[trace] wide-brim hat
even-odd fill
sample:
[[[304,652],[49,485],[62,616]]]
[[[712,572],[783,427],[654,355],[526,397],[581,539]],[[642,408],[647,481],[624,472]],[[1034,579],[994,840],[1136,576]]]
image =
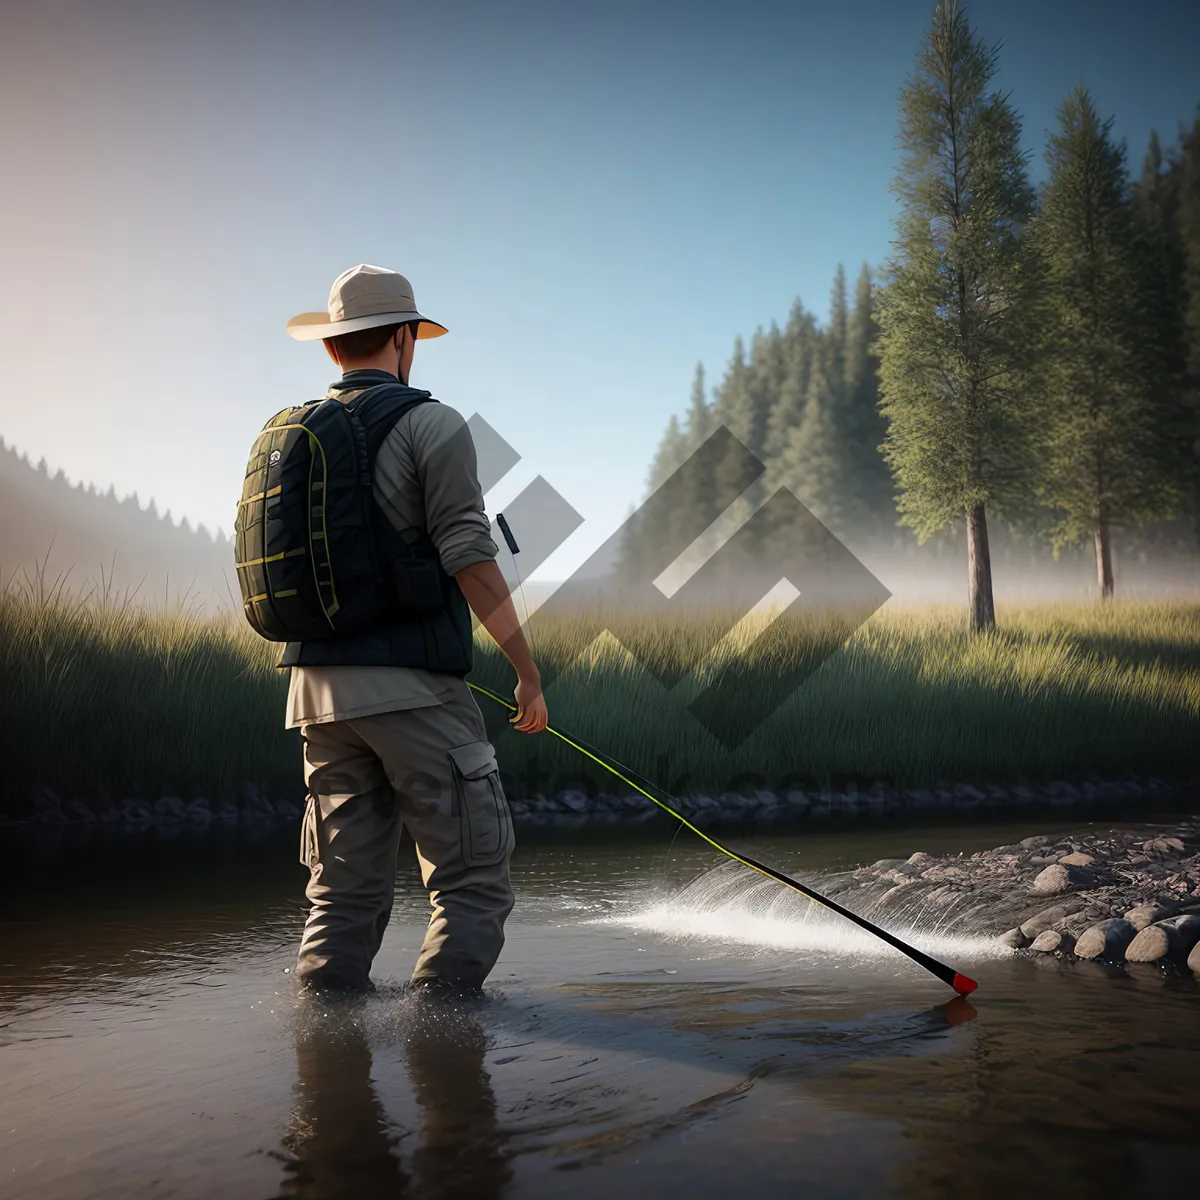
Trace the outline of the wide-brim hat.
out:
[[[412,287],[407,278],[397,272],[371,265],[361,264],[340,274],[331,288],[327,311],[302,313],[287,321],[287,331],[295,340],[312,341],[382,326],[418,321],[417,339],[424,339],[441,336],[449,331],[417,310]]]

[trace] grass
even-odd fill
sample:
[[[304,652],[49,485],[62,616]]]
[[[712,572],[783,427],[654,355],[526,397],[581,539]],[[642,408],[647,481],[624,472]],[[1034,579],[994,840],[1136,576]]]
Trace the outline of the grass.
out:
[[[545,667],[551,719],[679,793],[879,779],[910,786],[952,780],[1008,782],[1078,777],[1087,772],[1192,777],[1200,768],[1200,603],[1118,603],[1001,606],[995,633],[968,639],[961,610],[952,606],[882,610],[850,636],[828,619],[798,618],[751,622],[726,635],[722,613],[697,614],[671,625],[609,611],[548,615],[533,625],[534,650]],[[302,789],[298,734],[282,729],[287,677],[273,669],[274,653],[234,614],[204,615],[183,603],[148,605],[96,589],[81,596],[35,576],[0,588],[0,726],[5,766],[0,811],[23,812],[34,785],[46,784],[65,799],[229,793],[246,781],[295,797]],[[515,794],[579,784],[623,791],[550,736],[529,738],[508,730],[498,706],[480,699],[508,784]],[[512,676],[494,645],[480,634],[475,678],[508,694]],[[714,681],[721,691],[706,716],[726,737],[724,743],[684,708]],[[770,715],[765,700],[781,677],[800,684]],[[635,658],[610,634],[593,635],[597,627],[618,631]]]

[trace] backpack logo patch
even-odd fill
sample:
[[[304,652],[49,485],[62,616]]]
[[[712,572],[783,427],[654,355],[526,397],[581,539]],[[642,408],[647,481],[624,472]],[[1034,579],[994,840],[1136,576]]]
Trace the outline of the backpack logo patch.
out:
[[[281,455],[281,451],[277,449],[272,451],[269,457],[269,465],[275,465],[280,461]]]

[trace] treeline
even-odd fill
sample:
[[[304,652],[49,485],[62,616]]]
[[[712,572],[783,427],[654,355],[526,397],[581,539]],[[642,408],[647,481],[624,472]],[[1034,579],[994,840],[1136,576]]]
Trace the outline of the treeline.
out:
[[[168,512],[160,514],[153,499],[144,509],[136,495],[118,497],[111,486],[105,492],[91,484],[71,483],[61,470],[51,473],[44,458],[36,465],[0,438],[0,503],[7,518],[0,525],[0,575],[3,580],[49,587],[64,576],[73,588],[90,582],[109,589],[114,597],[135,593],[141,598],[185,598],[198,605],[229,606],[229,586],[235,587],[232,541],[201,526],[193,527],[184,516],[177,525]]]
[[[893,189],[899,201],[894,255],[874,274],[865,264],[849,297],[841,266],[834,281],[828,321],[822,325],[797,301],[785,327],[756,332],[748,350],[739,337],[724,376],[710,391],[698,366],[687,416],[670,420],[648,478],[652,493],[722,425],[764,462],[767,471],[738,504],[748,509],[783,486],[850,547],[893,546],[966,545],[972,628],[993,624],[991,564],[997,540],[1011,562],[1014,546],[1043,546],[1057,555],[1091,550],[1101,595],[1113,593],[1113,541],[1195,557],[1200,536],[1200,116],[1167,151],[1153,134],[1137,179],[1086,89],[1076,88],[1063,102],[1045,148],[1048,177],[1039,191],[1030,184],[1019,116],[1008,97],[990,89],[998,54],[980,41],[953,0],[939,0],[911,79],[900,95],[901,164]],[[671,519],[632,524],[621,553],[624,570],[660,561]],[[723,489],[719,462],[680,506],[695,508]],[[765,523],[755,551],[767,565],[784,550]]]

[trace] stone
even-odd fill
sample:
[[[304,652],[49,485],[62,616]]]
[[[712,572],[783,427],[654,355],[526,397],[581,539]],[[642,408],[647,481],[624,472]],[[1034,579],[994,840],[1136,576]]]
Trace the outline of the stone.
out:
[[[1200,942],[1192,950],[1187,959],[1187,964],[1190,969],[1200,976]]]
[[[917,852],[911,855],[906,861],[907,865],[918,868],[918,872],[930,866],[934,865],[936,861],[935,857],[925,852]]]
[[[89,806],[79,799],[74,799],[66,804],[66,815],[69,820],[82,823],[91,823],[96,821],[96,815]]]
[[[1096,860],[1089,854],[1077,851],[1063,856],[1058,860],[1061,864],[1069,866],[1087,866]]]
[[[1126,949],[1137,934],[1132,924],[1122,918],[1109,918],[1090,927],[1080,936],[1076,944],[1075,953],[1079,958],[1094,959],[1098,958],[1116,962],[1123,961]]]
[[[1168,956],[1173,948],[1169,931],[1160,924],[1154,924],[1138,932],[1125,951],[1125,957],[1127,962],[1155,962]]]
[[[1034,880],[1032,886],[1035,892],[1046,895],[1051,895],[1066,892],[1071,887],[1071,880],[1068,868],[1058,863],[1044,868]]]
[[[1030,946],[1031,950],[1043,953],[1057,952],[1064,953],[1071,953],[1074,948],[1074,938],[1068,933],[1048,928],[1038,935]]]
[[[1158,921],[1169,915],[1169,910],[1161,904],[1151,903],[1138,906],[1127,911],[1124,916],[1139,932]]]
[[[1162,928],[1168,931],[1168,935],[1172,942],[1172,953],[1181,958],[1188,954],[1200,940],[1200,915],[1192,914],[1179,914],[1159,922],[1149,928]]]
[[[153,810],[155,817],[161,820],[178,821],[185,819],[185,805],[180,798],[172,796],[165,796],[154,802]]]
[[[1020,928],[1014,928],[1001,935],[998,940],[1004,945],[1013,949],[1020,949],[1024,948],[1030,944],[1030,940],[1023,932]]]
[[[1066,781],[1060,780],[1054,780],[1047,786],[1054,789],[1053,795],[1065,799],[1075,802],[1082,800],[1082,793],[1079,788]]]
[[[32,800],[34,820],[44,824],[60,824],[67,822],[67,815],[58,796],[47,787],[40,786],[35,790]]]
[[[585,793],[575,790],[568,790],[561,793],[556,797],[559,807],[564,808],[575,814],[585,814],[590,810],[591,804]]]
[[[903,865],[907,860],[898,858],[887,858],[875,861],[870,867],[871,871],[884,872]]]
[[[1081,907],[1081,902],[1076,897],[1066,902],[1050,906],[1041,910],[1026,920],[1020,927],[1021,933],[1027,938],[1032,939],[1042,932],[1056,925]]]
[[[1075,940],[1088,928],[1099,920],[1103,919],[1103,913],[1095,909],[1088,909],[1068,915],[1061,923],[1056,923],[1062,932],[1070,933]]]

